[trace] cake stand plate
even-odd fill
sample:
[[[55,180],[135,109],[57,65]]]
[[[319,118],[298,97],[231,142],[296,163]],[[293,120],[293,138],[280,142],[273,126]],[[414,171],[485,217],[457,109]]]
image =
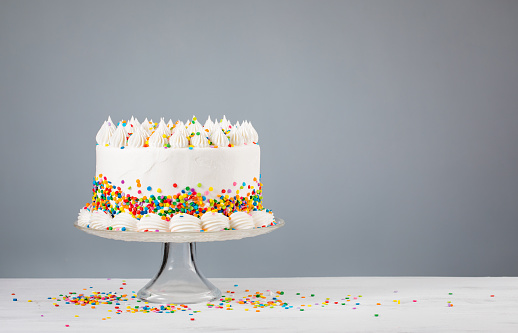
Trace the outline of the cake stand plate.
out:
[[[221,296],[221,291],[205,278],[198,269],[196,263],[196,242],[201,242],[234,240],[262,235],[278,229],[285,225],[284,220],[276,218],[276,225],[260,228],[241,230],[229,230],[214,232],[146,232],[116,231],[100,230],[82,227],[75,223],[75,227],[87,233],[104,238],[127,241],[148,242],[158,242],[163,243],[162,250],[163,254],[161,266],[155,277],[144,286],[137,294],[139,298],[145,301],[156,303],[177,304],[190,304],[213,301]]]

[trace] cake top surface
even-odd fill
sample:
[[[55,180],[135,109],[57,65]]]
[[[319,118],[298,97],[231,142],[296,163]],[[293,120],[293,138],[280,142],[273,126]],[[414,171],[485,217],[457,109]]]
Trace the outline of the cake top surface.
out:
[[[237,121],[234,125],[224,116],[219,120],[212,121],[209,115],[203,126],[194,115],[191,120],[184,122],[179,120],[174,122],[170,119],[167,123],[162,117],[158,123],[146,118],[141,124],[133,115],[129,121],[122,120],[116,125],[109,117],[102,125],[96,136],[97,144],[102,147],[123,148],[144,148],[148,147],[161,148],[211,148],[234,147],[258,143],[258,134],[250,122],[245,120],[241,124]]]

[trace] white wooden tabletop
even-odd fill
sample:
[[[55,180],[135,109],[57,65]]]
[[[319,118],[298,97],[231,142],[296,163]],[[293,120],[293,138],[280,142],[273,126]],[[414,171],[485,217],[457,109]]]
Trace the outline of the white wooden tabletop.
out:
[[[0,332],[109,332],[214,331],[224,332],[241,330],[249,332],[451,332],[458,331],[493,332],[518,332],[518,277],[334,277],[328,278],[209,279],[224,292],[224,301],[213,302],[211,306],[199,304],[160,310],[160,305],[140,303],[136,298],[130,298],[149,280],[139,279],[77,279],[0,279]],[[119,301],[112,300],[111,304],[88,304],[83,306],[72,303],[67,304],[63,297],[78,297],[79,293],[91,299],[96,296],[94,292],[103,297],[128,295]],[[275,306],[263,306],[274,302]]]

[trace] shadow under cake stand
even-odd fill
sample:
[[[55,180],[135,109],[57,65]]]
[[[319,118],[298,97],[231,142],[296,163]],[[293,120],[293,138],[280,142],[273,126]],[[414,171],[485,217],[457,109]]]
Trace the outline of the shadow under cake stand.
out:
[[[159,272],[143,288],[138,291],[137,296],[142,300],[154,303],[161,303],[190,304],[213,301],[221,296],[221,291],[205,278],[197,268],[195,252],[196,242],[204,242],[234,240],[262,235],[278,229],[285,224],[284,220],[276,218],[276,224],[266,227],[243,230],[226,230],[214,232],[142,232],[101,230],[83,227],[78,225],[77,220],[74,224],[75,227],[89,234],[110,239],[127,241],[163,243],[163,257]]]

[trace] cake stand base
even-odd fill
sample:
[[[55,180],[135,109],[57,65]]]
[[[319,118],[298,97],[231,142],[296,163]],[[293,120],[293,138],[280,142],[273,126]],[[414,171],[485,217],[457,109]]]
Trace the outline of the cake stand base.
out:
[[[142,300],[154,303],[179,304],[190,304],[213,301],[221,296],[221,291],[217,288],[200,273],[196,266],[195,251],[195,242],[189,243],[163,243],[163,257],[161,266],[157,275],[136,294]]]

